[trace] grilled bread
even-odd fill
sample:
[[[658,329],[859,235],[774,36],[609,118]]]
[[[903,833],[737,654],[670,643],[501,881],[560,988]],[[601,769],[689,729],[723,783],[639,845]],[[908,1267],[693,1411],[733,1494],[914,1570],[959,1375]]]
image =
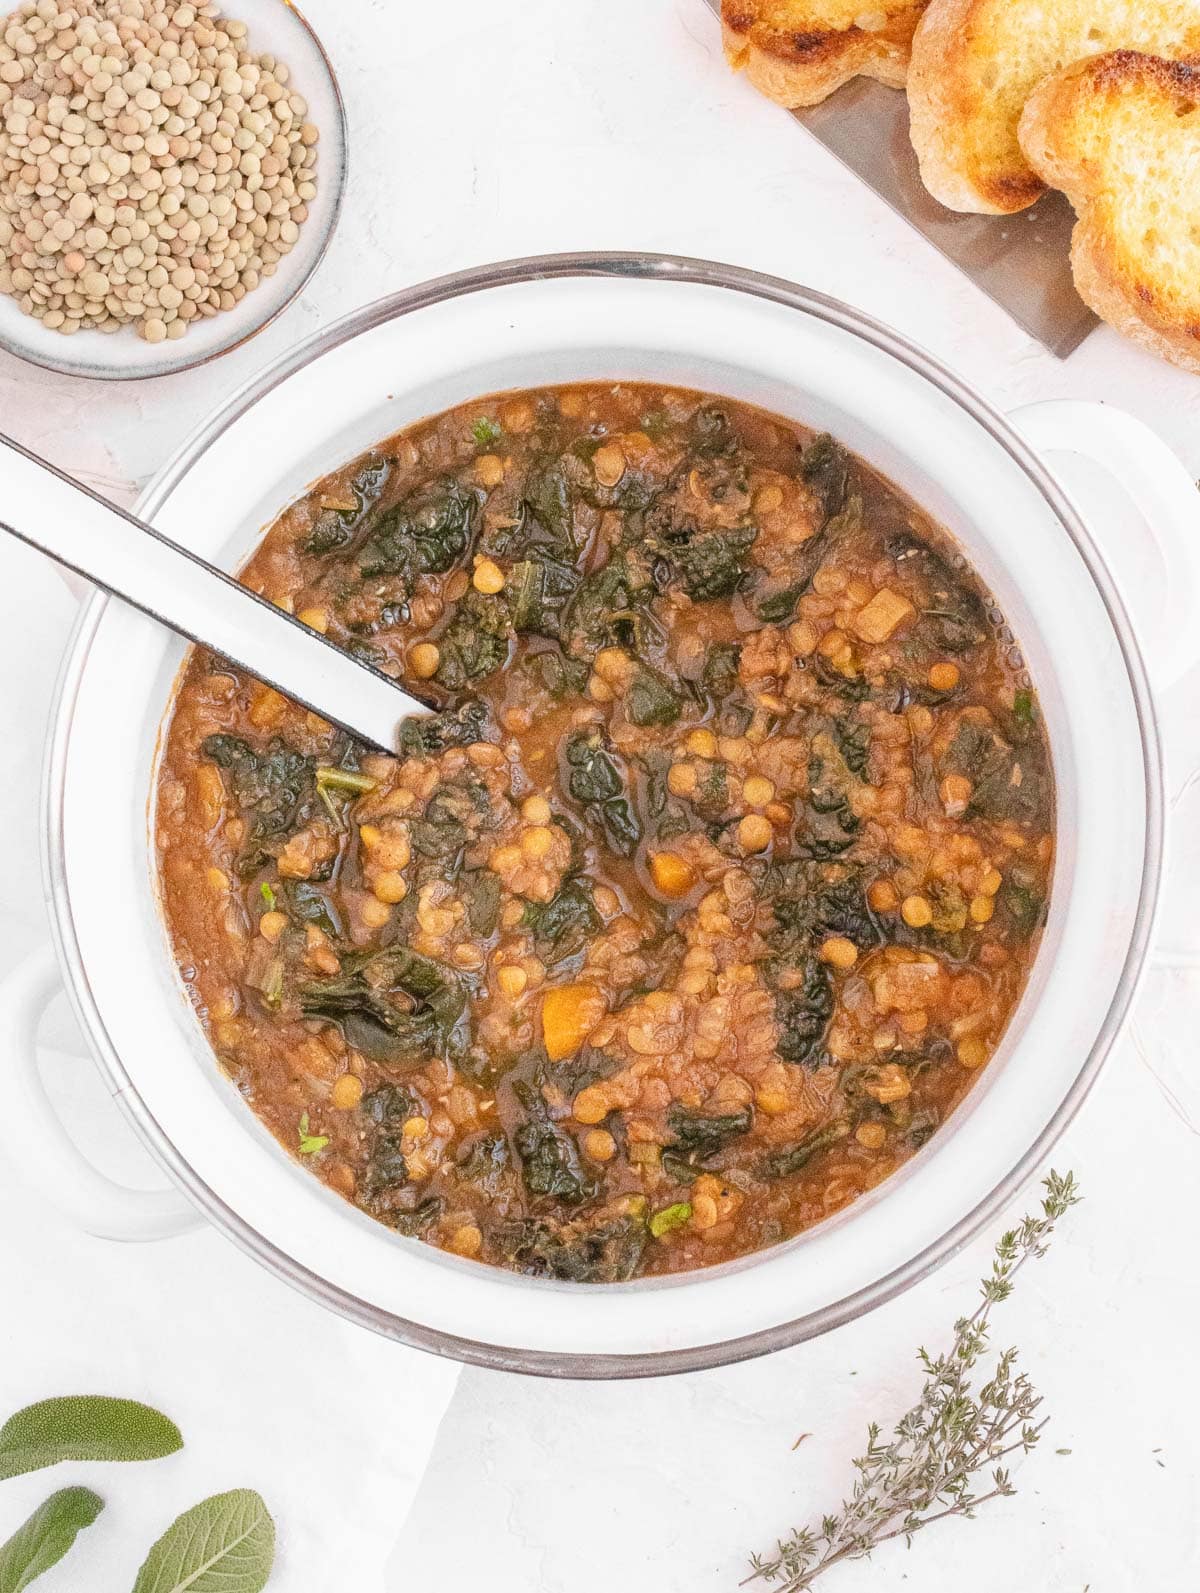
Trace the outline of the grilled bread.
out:
[[[1177,59],[1200,55],[1200,4],[1195,0],[931,0],[914,37],[908,88],[912,137],[926,186],[942,204],[959,211],[1004,214],[1026,209],[1044,193],[1044,184],[1022,153],[1016,130],[1027,99],[1042,79],[1081,59],[1126,48]]]
[[[1020,122],[1020,142],[1030,164],[1045,182],[1066,192],[1079,217],[1073,238],[1072,261],[1077,289],[1086,303],[1121,332],[1168,360],[1200,375],[1200,68],[1130,52],[1116,52],[1077,63],[1045,81],[1030,97]]]
[[[725,54],[735,69],[744,70],[754,86],[774,101],[790,108],[818,104],[851,78],[865,74],[895,87],[904,85],[913,31],[927,0],[794,0],[721,0]]]

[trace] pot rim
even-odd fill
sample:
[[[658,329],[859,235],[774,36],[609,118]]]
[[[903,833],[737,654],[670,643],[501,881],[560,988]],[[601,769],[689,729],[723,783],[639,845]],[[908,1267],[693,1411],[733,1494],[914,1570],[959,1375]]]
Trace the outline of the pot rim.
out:
[[[617,1379],[662,1376],[733,1364],[817,1337],[892,1300],[969,1242],[1031,1178],[1080,1108],[1116,1038],[1137,989],[1154,927],[1163,867],[1164,839],[1163,758],[1157,716],[1143,658],[1124,605],[1082,519],[1047,467],[1001,413],[931,354],[866,314],[832,297],[777,277],[722,263],[666,254],[615,251],[568,253],[512,259],[435,278],[367,304],[316,333],[255,375],[192,432],[139,498],[138,510],[149,520],[202,453],[257,401],[301,368],[342,344],[400,316],[471,293],[542,280],[584,277],[621,277],[702,285],[755,296],[820,319],[875,346],[959,405],[1028,476],[1072,540],[1106,609],[1128,674],[1142,750],[1147,801],[1141,889],[1130,941],[1109,1007],[1087,1054],[1054,1115],[1007,1175],[975,1207],[926,1248],[878,1280],[817,1311],[745,1336],[697,1347],[645,1353],[579,1354],[497,1346],[433,1329],[373,1305],[293,1261],[254,1228],[194,1171],[137,1094],[103,1021],[80,950],[65,867],[64,827],[67,756],[79,687],[108,597],[99,592],[84,604],[70,638],[56,685],[43,767],[41,828],[43,877],[52,933],[72,1007],[100,1068],[137,1133],[176,1185],[236,1244],[287,1283],[359,1325],[418,1349],[489,1369],[560,1378]]]

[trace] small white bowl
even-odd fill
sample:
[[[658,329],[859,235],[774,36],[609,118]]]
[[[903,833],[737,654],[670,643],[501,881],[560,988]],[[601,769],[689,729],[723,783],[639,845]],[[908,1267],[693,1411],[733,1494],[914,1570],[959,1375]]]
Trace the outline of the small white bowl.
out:
[[[181,339],[151,345],[128,326],[112,333],[89,329],[65,336],[23,312],[9,294],[0,294],[0,348],[39,366],[72,375],[95,379],[132,380],[176,373],[208,362],[249,340],[276,318],[303,289],[325,254],[339,216],[346,182],[347,130],[344,106],[334,70],[312,28],[289,0],[223,0],[222,13],[247,24],[249,47],[258,54],[271,53],[290,68],[292,85],[309,103],[308,117],[319,129],[316,194],[296,244],[279,263],[273,276],[265,278],[232,309],[193,323]]]

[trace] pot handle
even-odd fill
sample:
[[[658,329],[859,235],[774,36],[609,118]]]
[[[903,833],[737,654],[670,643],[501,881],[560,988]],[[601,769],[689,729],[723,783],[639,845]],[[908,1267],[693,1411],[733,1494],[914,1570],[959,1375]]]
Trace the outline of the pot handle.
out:
[[[54,951],[47,946],[32,953],[0,986],[0,1034],[7,1043],[9,1065],[6,1080],[18,1130],[5,1138],[5,1154],[56,1209],[84,1231],[96,1236],[119,1241],[149,1241],[173,1236],[203,1225],[203,1217],[177,1189],[134,1190],[103,1176],[85,1157],[63,1127],[47,1096],[37,1063],[37,1037],[42,1013],[62,984]]]
[[[1011,413],[1008,419],[1039,453],[1063,451],[1079,454],[1100,468],[1129,498],[1146,528],[1141,536],[1122,535],[1127,527],[1099,522],[1101,554],[1131,610],[1154,686],[1165,691],[1200,659],[1200,629],[1195,618],[1200,582],[1200,492],[1181,461],[1160,437],[1134,415],[1095,401],[1051,400],[1027,405]]]

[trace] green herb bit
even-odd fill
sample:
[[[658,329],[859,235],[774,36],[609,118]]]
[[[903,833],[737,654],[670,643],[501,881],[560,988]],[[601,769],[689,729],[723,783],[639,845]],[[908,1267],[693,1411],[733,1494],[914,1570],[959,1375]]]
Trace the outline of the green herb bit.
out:
[[[1035,714],[1034,697],[1032,691],[1027,689],[1021,689],[1014,692],[1013,711],[1014,717],[1018,723],[1026,726],[1034,724]]]
[[[263,882],[260,886],[260,894],[268,912],[273,912],[276,908],[276,895],[269,883]]]
[[[325,1135],[311,1134],[310,1129],[309,1115],[306,1111],[300,1118],[298,1131],[299,1141],[299,1153],[304,1156],[313,1155],[323,1150],[329,1143],[329,1137]]]
[[[970,1375],[989,1346],[990,1309],[1010,1296],[1016,1275],[1028,1259],[1042,1256],[1060,1218],[1080,1199],[1074,1176],[1051,1172],[1045,1181],[1041,1214],[1031,1215],[998,1241],[992,1272],[981,1281],[981,1301],[971,1316],[958,1320],[949,1352],[937,1357],[918,1351],[926,1382],[919,1401],[897,1422],[891,1440],[881,1441],[879,1424],[870,1424],[866,1452],[853,1462],[858,1475],[850,1498],[818,1524],[793,1531],[769,1556],[752,1556],[749,1582],[763,1580],[785,1593],[801,1593],[837,1563],[867,1556],[885,1542],[902,1536],[909,1544],[919,1531],[945,1517],[972,1517],[981,1505],[1016,1492],[1002,1460],[1014,1451],[1029,1453],[1037,1444],[1047,1419],[1034,1419],[1043,1401],[1024,1372],[1016,1373],[1017,1351],[1002,1351],[988,1379],[976,1390]],[[984,1491],[972,1491],[982,1473]]]
[[[320,800],[335,823],[340,823],[340,815],[333,801],[334,793],[354,800],[375,790],[378,782],[368,776],[357,772],[329,766],[318,766],[315,772],[316,791]]]
[[[369,794],[377,788],[378,782],[374,778],[358,772],[329,766],[319,766],[316,770],[316,778],[318,790],[336,792],[357,796]]]
[[[471,429],[474,440],[480,448],[487,448],[495,445],[503,435],[501,426],[494,420],[488,417],[482,417],[474,423]]]
[[[651,1217],[648,1225],[650,1234],[658,1240],[668,1233],[686,1224],[692,1216],[692,1205],[687,1202],[679,1202],[655,1212]]]

